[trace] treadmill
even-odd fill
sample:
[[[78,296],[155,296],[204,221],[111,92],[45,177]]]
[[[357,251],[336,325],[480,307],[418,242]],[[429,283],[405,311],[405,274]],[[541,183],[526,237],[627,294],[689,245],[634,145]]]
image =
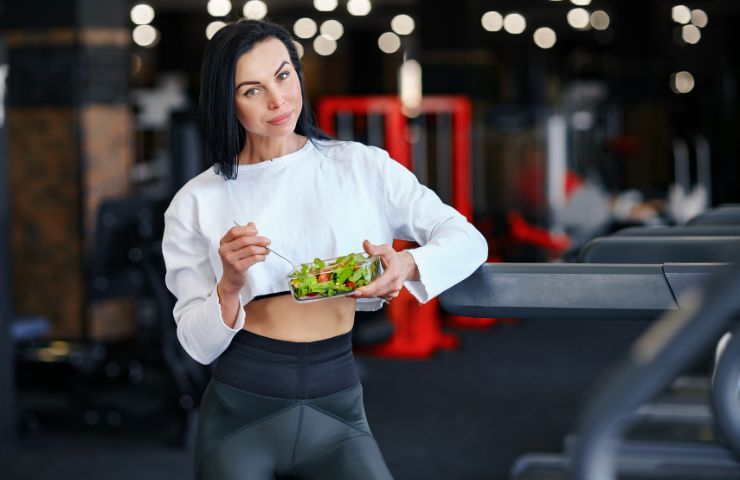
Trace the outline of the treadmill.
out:
[[[740,206],[731,205],[729,206],[719,207],[702,213],[691,219],[687,225],[693,226],[698,225],[740,225]]]
[[[631,438],[679,439],[703,442],[714,442],[718,440],[713,423],[715,419],[709,404],[712,397],[711,382],[712,361],[703,360],[700,374],[686,374],[676,379],[669,389],[648,404],[641,407],[635,414],[640,420],[629,433]],[[594,239],[580,252],[579,261],[593,263],[722,262],[732,259],[733,252],[740,251],[740,236],[681,236],[670,235],[663,237],[606,237]]]
[[[727,264],[656,264],[652,265],[558,264],[485,264],[467,279],[443,294],[440,299],[442,308],[451,313],[468,316],[558,319],[639,319],[650,320],[668,311],[672,319],[685,317],[696,308],[689,291],[727,273],[730,268]],[[620,447],[617,464],[622,478],[669,478],[720,479],[740,478],[740,466],[728,450],[711,445],[685,447],[631,443]],[[520,479],[543,479],[566,478],[566,467],[571,463],[566,456],[552,455],[538,458],[538,470],[522,470],[522,464],[513,466],[512,475]],[[672,359],[683,367],[693,360],[699,347],[708,345],[727,329],[730,322],[726,320],[701,335],[691,333],[679,349],[671,347]],[[639,362],[655,361],[655,357],[644,357],[646,351],[672,345],[655,332],[668,332],[677,325],[683,327],[684,323],[665,319],[646,333],[633,349],[632,362],[638,353],[644,353]],[[649,390],[650,395],[639,395],[639,402],[625,396],[608,397],[612,404],[630,404],[632,408],[621,415],[618,424],[621,430],[626,416],[667,385],[677,372]],[[574,440],[569,443],[574,454],[582,449],[583,441]],[[615,477],[594,476],[589,473],[576,478],[592,480]],[[740,300],[736,294],[731,307],[740,311]],[[693,321],[690,331],[702,328],[702,322]],[[635,369],[642,375],[642,367]],[[694,347],[685,352],[680,349]],[[584,425],[590,425],[587,417]]]

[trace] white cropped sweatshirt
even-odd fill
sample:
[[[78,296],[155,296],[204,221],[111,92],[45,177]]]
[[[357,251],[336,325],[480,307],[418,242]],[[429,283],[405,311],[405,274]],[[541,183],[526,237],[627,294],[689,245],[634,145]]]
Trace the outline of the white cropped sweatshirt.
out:
[[[297,263],[363,251],[362,242],[366,239],[375,244],[390,244],[395,239],[414,241],[422,246],[410,250],[420,274],[420,281],[406,281],[405,286],[419,302],[424,303],[470,275],[488,257],[486,240],[459,212],[442,202],[434,192],[419,183],[412,173],[394,160],[383,150],[354,142],[332,141],[308,141],[301,149],[287,155],[255,164],[239,165],[237,179],[227,180],[210,168],[188,182],[174,197],[165,214],[165,228],[162,246],[166,267],[166,284],[176,298],[174,313],[178,337],[185,350],[197,361],[208,365],[223,352],[246,321],[243,306],[256,296],[288,290],[287,277],[291,270],[290,264],[273,254],[246,270],[246,285],[240,292],[241,308],[233,329],[223,322],[215,286],[224,272],[218,252],[220,240],[236,221],[240,224],[254,222],[261,236],[269,238],[275,250]],[[382,305],[380,299],[358,299],[357,310],[376,310]]]

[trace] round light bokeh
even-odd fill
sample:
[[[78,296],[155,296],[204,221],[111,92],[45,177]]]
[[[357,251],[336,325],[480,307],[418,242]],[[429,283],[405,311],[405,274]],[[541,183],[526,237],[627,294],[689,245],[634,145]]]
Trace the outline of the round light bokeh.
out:
[[[682,40],[688,44],[696,44],[700,41],[701,37],[701,32],[697,26],[690,24],[681,26],[681,34]]]
[[[344,32],[344,27],[339,21],[331,19],[326,21],[322,23],[319,30],[321,34],[334,39],[335,40],[339,40],[343,36]]]
[[[481,24],[485,30],[495,32],[500,31],[503,27],[503,16],[499,12],[495,11],[487,11],[481,18]]]
[[[391,28],[396,34],[401,35],[409,35],[414,31],[415,27],[415,23],[412,17],[408,15],[404,14],[399,14],[394,17],[391,21]]]
[[[575,8],[570,10],[567,14],[567,20],[569,25],[575,29],[580,29],[578,30],[586,29],[590,24],[590,16],[588,11],[582,8]]]
[[[392,32],[385,32],[379,36],[378,41],[378,45],[381,50],[385,53],[390,54],[396,52],[400,48],[401,42],[399,36]]]
[[[250,0],[245,3],[242,13],[244,17],[248,19],[259,20],[264,19],[268,12],[268,8],[265,2],[261,0]]]
[[[364,16],[369,14],[372,8],[372,6],[369,0],[349,0],[347,4],[347,9],[350,14],[354,16]]]
[[[150,24],[153,20],[155,16],[155,11],[150,5],[141,3],[143,4],[138,4],[133,7],[130,12],[130,18],[134,24],[141,25]]]
[[[206,36],[209,40],[222,28],[227,25],[224,21],[216,20],[218,21],[213,21],[209,23],[209,24],[206,28]]]
[[[690,72],[686,71],[681,71],[671,75],[671,80],[670,85],[671,89],[674,93],[683,94],[688,93],[693,90],[695,85],[695,81],[693,76]]]
[[[543,49],[547,49],[552,48],[555,44],[557,40],[556,34],[554,30],[548,27],[541,27],[534,31],[533,37],[535,44],[539,47]]]
[[[313,44],[314,49],[319,55],[326,56],[330,55],[336,51],[337,45],[335,40],[327,36],[323,35],[319,35],[314,39]]]
[[[601,10],[597,10],[592,12],[590,16],[590,23],[592,27],[596,30],[605,30],[609,27],[610,23],[610,17],[605,11]]]
[[[521,34],[526,28],[526,22],[525,17],[518,13],[512,13],[505,16],[503,20],[503,27],[508,33],[513,34]]]
[[[294,40],[293,39],[293,43],[295,47],[299,58],[302,58],[305,52],[305,50],[302,44],[301,43]]]
[[[699,9],[695,9],[691,11],[691,23],[696,26],[700,28],[704,28],[708,23],[708,15],[703,10]]]
[[[158,32],[155,28],[150,25],[139,25],[133,29],[132,35],[133,41],[138,45],[144,47],[151,47],[155,44],[158,39]]]
[[[307,39],[313,37],[316,33],[318,28],[315,21],[306,17],[298,19],[293,26],[293,30],[296,36],[300,38]]]
[[[313,0],[313,4],[316,10],[324,12],[332,11],[336,9],[338,4],[338,0]]]
[[[691,11],[687,6],[683,5],[677,5],[672,7],[671,14],[672,19],[676,22],[680,24],[688,24],[691,20]]]
[[[207,10],[210,15],[216,17],[223,17],[227,15],[231,12],[232,6],[230,0],[209,0],[207,6]]]
[[[591,4],[591,0],[571,0],[571,3],[578,6],[586,6]]]

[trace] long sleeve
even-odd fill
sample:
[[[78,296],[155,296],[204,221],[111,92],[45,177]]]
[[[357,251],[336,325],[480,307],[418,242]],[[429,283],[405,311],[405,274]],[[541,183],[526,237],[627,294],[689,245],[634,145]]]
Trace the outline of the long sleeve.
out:
[[[415,260],[420,276],[420,281],[407,281],[405,286],[422,304],[466,278],[476,270],[487,258],[487,243],[479,231],[462,215],[451,207],[443,203],[433,191],[418,182],[414,174],[397,162],[391,159],[384,152],[385,157],[382,168],[382,180],[384,191],[386,215],[394,233],[394,238],[415,241],[420,247],[409,250]]]
[[[166,214],[162,247],[166,268],[165,282],[167,286],[177,299],[173,312],[179,341],[190,356],[202,364],[209,364],[227,348],[235,334],[242,329],[245,320],[244,305],[240,304],[237,320],[233,328],[228,327],[223,321],[216,288],[217,279],[208,258],[208,239],[187,226],[173,215]]]

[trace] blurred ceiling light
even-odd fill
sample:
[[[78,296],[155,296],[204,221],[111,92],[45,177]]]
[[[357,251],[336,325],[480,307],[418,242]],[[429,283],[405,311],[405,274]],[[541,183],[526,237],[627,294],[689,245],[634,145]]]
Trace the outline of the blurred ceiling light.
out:
[[[488,31],[500,31],[503,27],[503,16],[499,12],[495,11],[487,11],[481,18],[481,23],[484,29]]]
[[[672,19],[676,22],[682,24],[688,24],[691,20],[691,11],[687,6],[683,5],[677,5],[672,7],[671,14]]]
[[[408,15],[404,14],[399,14],[394,17],[391,21],[391,28],[396,34],[401,35],[409,35],[414,31],[415,27],[415,23],[412,17]]]
[[[385,32],[379,36],[378,41],[378,45],[381,50],[385,53],[390,54],[396,52],[400,48],[401,42],[399,37],[395,33],[389,32]]]
[[[534,32],[533,37],[535,44],[539,47],[543,49],[548,49],[554,46],[557,38],[554,30],[548,27],[540,27]]]
[[[339,21],[331,19],[326,21],[321,24],[320,29],[320,33],[325,36],[329,37],[335,40],[339,40],[343,36],[344,30],[343,25]]]
[[[671,90],[675,93],[682,94],[688,93],[694,88],[695,84],[694,77],[690,72],[686,71],[682,71],[675,73],[671,74],[670,86]]]
[[[148,24],[152,22],[155,16],[155,11],[150,5],[141,3],[143,4],[138,4],[133,7],[130,12],[130,17],[133,23],[139,25],[143,25]]]
[[[337,8],[338,2],[337,0],[313,0],[313,4],[316,10],[326,12],[335,10]]]
[[[571,0],[571,3],[578,6],[586,6],[591,4],[591,0]]]
[[[591,13],[590,19],[590,23],[593,28],[597,30],[605,30],[609,27],[610,21],[610,17],[605,11],[601,10],[597,10]]]
[[[505,16],[503,20],[503,26],[505,30],[509,33],[514,34],[521,34],[526,28],[526,21],[524,17],[520,14],[516,13],[512,13]]]
[[[701,38],[701,32],[697,26],[689,24],[681,27],[682,31],[681,36],[684,42],[688,44],[697,44]]]
[[[305,51],[303,45],[300,43],[294,40],[293,43],[295,47],[299,58],[302,58],[304,54]]]
[[[219,30],[225,26],[227,24],[222,21],[217,20],[210,23],[209,24],[206,28],[206,37],[210,40]]]
[[[293,30],[296,36],[300,38],[307,39],[312,37],[316,34],[317,30],[317,25],[315,21],[306,17],[298,19],[293,26]]]
[[[267,5],[261,0],[250,0],[245,3],[243,10],[243,16],[248,19],[261,20],[267,15],[268,9]]]
[[[419,115],[422,101],[422,70],[420,64],[415,60],[411,59],[404,62],[399,69],[399,94],[402,105],[402,110],[404,114],[410,117],[414,117]]]
[[[313,44],[314,49],[319,55],[326,56],[331,55],[337,49],[337,44],[335,40],[327,36],[323,35],[319,35],[314,39]]]
[[[695,9],[691,11],[691,23],[700,28],[704,28],[708,23],[708,16],[703,10],[699,9]]]
[[[347,9],[350,14],[356,16],[364,16],[368,14],[372,10],[372,6],[369,0],[349,0],[347,4]]]
[[[227,15],[231,12],[232,6],[230,0],[209,0],[207,6],[207,10],[210,15],[216,17],[223,17]]]
[[[590,24],[590,16],[587,10],[580,8],[575,8],[570,10],[567,14],[567,20],[570,26],[576,29],[583,29],[587,28]]]
[[[140,25],[135,27],[132,34],[133,40],[137,45],[144,47],[150,47],[154,46],[158,38],[158,32],[155,28],[150,25]]]

